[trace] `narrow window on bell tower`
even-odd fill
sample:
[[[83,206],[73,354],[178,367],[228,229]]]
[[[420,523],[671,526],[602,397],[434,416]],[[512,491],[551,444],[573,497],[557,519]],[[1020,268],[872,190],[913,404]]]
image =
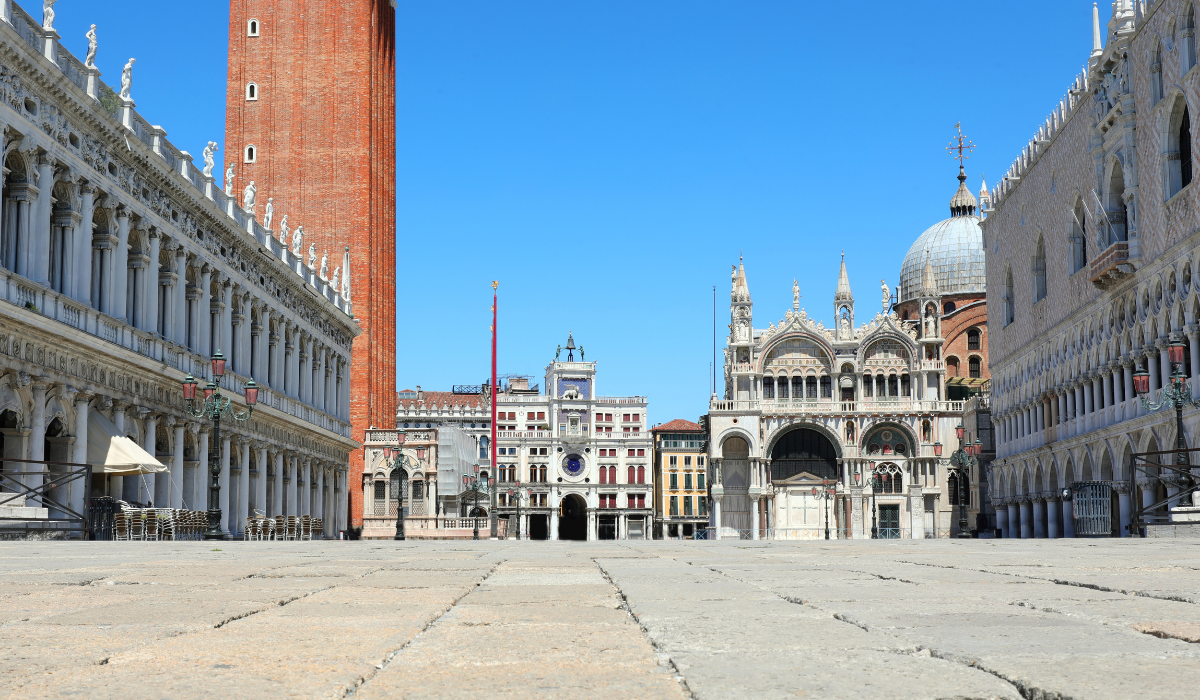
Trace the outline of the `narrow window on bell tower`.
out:
[[[259,28],[259,21],[256,19],[250,19],[247,24],[247,36],[256,37],[260,35]]]

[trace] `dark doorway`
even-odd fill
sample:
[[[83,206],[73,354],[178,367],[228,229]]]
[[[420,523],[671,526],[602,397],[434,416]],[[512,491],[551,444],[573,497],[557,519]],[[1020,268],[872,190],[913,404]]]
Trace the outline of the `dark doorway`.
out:
[[[617,526],[615,517],[601,517],[598,521],[598,539],[603,540],[613,540],[617,539]]]
[[[818,478],[836,480],[838,476],[837,471],[836,454],[833,444],[823,434],[810,429],[800,428],[787,433],[776,443],[772,450],[771,476],[773,481],[783,480],[802,472],[810,473]]]
[[[530,515],[528,521],[528,527],[529,529],[528,538],[532,540],[547,540],[549,535],[548,520],[548,516],[544,515]]]
[[[878,505],[879,531],[878,535],[880,539],[896,539],[900,538],[900,518],[899,505]]]
[[[578,494],[569,494],[561,500],[558,533],[559,540],[587,540],[587,510],[585,500]]]

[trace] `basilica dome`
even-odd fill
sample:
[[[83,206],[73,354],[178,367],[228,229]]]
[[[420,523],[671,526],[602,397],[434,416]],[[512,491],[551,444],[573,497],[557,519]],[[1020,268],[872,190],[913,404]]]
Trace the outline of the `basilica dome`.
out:
[[[965,186],[966,175],[960,167],[960,186],[950,203],[951,217],[930,227],[913,243],[904,259],[900,276],[899,304],[920,296],[923,272],[927,261],[931,262],[939,294],[985,294],[986,272],[982,230],[975,215],[976,199]]]

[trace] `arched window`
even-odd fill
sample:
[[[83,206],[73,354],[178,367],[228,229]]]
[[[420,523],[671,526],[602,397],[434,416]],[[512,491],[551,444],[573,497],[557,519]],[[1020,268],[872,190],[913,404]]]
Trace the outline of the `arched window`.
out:
[[[764,377],[762,385],[762,393],[764,399],[771,399],[775,398],[775,388],[774,379],[771,377]]]
[[[959,500],[958,479],[956,475],[952,474],[948,477],[947,483],[948,495],[948,504],[951,506],[956,506],[960,505]]]
[[[607,484],[608,482],[607,473],[608,475],[607,467],[602,466],[599,471],[599,484]]]
[[[636,468],[633,466],[629,466],[627,472],[627,483],[632,484],[636,483]]]
[[[952,301],[946,301],[943,306],[943,314],[950,314],[956,310],[956,304]]]
[[[883,464],[876,471],[874,481],[874,489],[876,493],[889,494],[903,494],[903,477],[899,467],[893,464]]]
[[[252,145],[248,145],[245,149],[244,156],[244,163],[255,163],[257,158],[257,151],[256,146]]]
[[[608,468],[609,472],[609,484],[617,484],[616,471],[616,466],[611,466]]]
[[[869,374],[864,374],[862,379],[863,393],[864,397],[874,397],[874,384],[873,375]]]
[[[479,457],[481,460],[488,459],[489,455],[488,449],[489,445],[489,438],[486,436],[481,436],[479,442]]]
[[[258,98],[258,88],[256,84],[251,82],[246,85],[246,93],[245,98],[249,101],[256,101]]]
[[[637,484],[645,484],[645,466],[637,466]]]
[[[981,378],[981,358],[977,356],[971,356],[969,359],[969,377],[974,378]]]
[[[955,377],[959,376],[959,361],[957,357],[951,356],[946,358],[946,371],[948,376]]]
[[[247,36],[254,37],[259,36],[260,30],[260,23],[255,17],[247,21]]]
[[[1170,111],[1166,140],[1164,167],[1164,195],[1169,199],[1191,183],[1193,173],[1190,115],[1184,95],[1177,95]]]
[[[1086,237],[1086,212],[1081,199],[1076,203],[1072,213],[1071,232],[1069,239],[1071,244],[1072,258],[1071,270],[1073,274],[1083,268],[1087,262]]]
[[[1003,294],[1004,325],[1006,326],[1013,323],[1015,318],[1014,289],[1014,282],[1011,268],[1006,269],[1005,284],[1005,288]]]
[[[979,350],[981,343],[981,332],[977,329],[970,329],[967,333],[967,342],[968,350]]]
[[[1116,162],[1109,177],[1108,190],[1108,196],[1105,211],[1108,224],[1104,244],[1110,245],[1115,242],[1127,240],[1127,205],[1124,198],[1125,184],[1122,165]]]
[[[1151,72],[1151,99],[1153,104],[1157,104],[1163,97],[1162,58],[1162,51],[1161,44],[1156,45],[1154,54],[1150,68]]]
[[[1036,303],[1046,297],[1046,262],[1045,247],[1043,238],[1039,235],[1036,243],[1035,252],[1032,261],[1031,266],[1033,289],[1033,303]]]
[[[1196,57],[1195,14],[1194,7],[1190,1],[1180,30],[1180,50],[1181,76],[1186,74],[1196,63]]]

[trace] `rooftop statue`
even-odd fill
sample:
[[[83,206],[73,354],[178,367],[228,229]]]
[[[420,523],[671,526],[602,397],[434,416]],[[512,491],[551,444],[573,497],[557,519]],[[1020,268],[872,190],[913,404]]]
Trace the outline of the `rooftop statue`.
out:
[[[127,100],[131,99],[130,95],[132,80],[132,69],[136,59],[131,57],[123,68],[121,79],[120,98]]]
[[[92,24],[89,30],[85,35],[88,41],[88,47],[85,59],[85,67],[90,68],[95,68],[95,59],[97,48],[96,24]]]

